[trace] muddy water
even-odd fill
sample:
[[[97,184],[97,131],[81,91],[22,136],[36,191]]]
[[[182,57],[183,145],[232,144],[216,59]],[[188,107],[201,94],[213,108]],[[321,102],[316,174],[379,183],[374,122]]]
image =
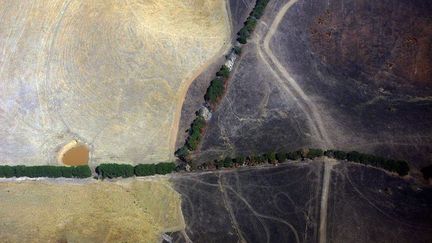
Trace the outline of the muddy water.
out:
[[[86,145],[79,145],[74,147],[73,147],[64,153],[62,159],[63,164],[73,166],[81,165],[85,165],[88,163],[89,157],[89,151]]]

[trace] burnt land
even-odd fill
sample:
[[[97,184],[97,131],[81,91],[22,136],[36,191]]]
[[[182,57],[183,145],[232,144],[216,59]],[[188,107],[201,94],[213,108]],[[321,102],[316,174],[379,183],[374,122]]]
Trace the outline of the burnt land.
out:
[[[182,198],[182,209],[186,224],[185,235],[194,242],[238,242],[241,238],[248,242],[319,242],[320,211],[323,168],[323,161],[319,159],[314,161],[285,163],[278,166],[269,166],[210,172],[183,174],[176,174],[171,181]],[[432,238],[432,189],[421,187],[378,169],[340,161],[331,172],[328,200],[328,211],[326,233],[328,242],[411,242],[415,236],[415,242],[426,242]],[[185,242],[184,235],[174,232],[174,242]]]
[[[352,1],[345,3],[334,0],[328,2],[299,0],[287,11],[270,42],[269,47],[285,70],[289,73],[316,108],[317,112],[302,109],[299,97],[290,93],[292,89],[288,81],[275,78],[275,63],[262,56],[263,42],[276,15],[287,1],[271,1],[259,23],[251,40],[243,48],[243,52],[232,74],[226,94],[208,125],[201,147],[201,152],[196,161],[201,162],[221,157],[272,151],[295,150],[304,147],[328,147],[315,135],[307,117],[317,113],[322,118],[323,128],[335,149],[352,150],[410,161],[414,171],[431,163],[432,159],[432,74],[431,70],[432,55],[427,47],[432,39],[432,5],[424,0],[408,1]]]

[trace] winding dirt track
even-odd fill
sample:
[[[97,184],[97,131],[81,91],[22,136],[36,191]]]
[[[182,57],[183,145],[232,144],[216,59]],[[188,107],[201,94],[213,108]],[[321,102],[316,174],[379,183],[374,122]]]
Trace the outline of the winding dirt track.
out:
[[[298,0],[291,0],[284,5],[279,11],[273,21],[263,41],[257,45],[258,54],[266,65],[276,78],[281,88],[288,94],[294,98],[300,108],[304,113],[307,119],[312,132],[315,138],[317,138],[322,146],[329,148],[333,147],[333,143],[329,137],[318,109],[313,101],[308,96],[292,76],[288,72],[272,52],[270,46],[270,42],[277,30],[282,20],[286,13]],[[320,210],[319,243],[326,243],[327,215],[328,197],[331,178],[331,171],[336,162],[332,160],[326,160],[324,163],[324,170],[323,177]]]
[[[282,83],[281,87],[295,98],[300,108],[305,114],[311,127],[313,133],[320,139],[323,146],[328,147],[332,147],[332,143],[326,131],[325,127],[318,109],[314,103],[303,90],[291,75],[287,71],[272,52],[269,46],[271,40],[278,28],[282,20],[286,13],[298,0],[291,0],[282,7],[277,14],[266,35],[263,42],[264,51],[271,63],[267,63],[268,65],[273,64],[276,70],[272,67],[271,67],[275,72],[277,80]],[[259,52],[262,53],[262,46],[259,44]]]

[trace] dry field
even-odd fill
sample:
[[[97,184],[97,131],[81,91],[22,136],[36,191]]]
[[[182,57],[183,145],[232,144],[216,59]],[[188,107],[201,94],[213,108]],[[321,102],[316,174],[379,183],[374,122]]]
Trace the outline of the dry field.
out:
[[[112,162],[141,163],[165,161],[173,158],[174,146],[182,103],[190,82],[225,48],[231,32],[224,0],[163,1],[139,0],[116,1],[112,0],[77,1],[67,0],[5,0],[0,3],[0,135],[0,163],[13,164],[57,164],[57,151],[74,139],[89,146],[91,163]]]
[[[78,184],[62,182],[34,181],[18,182],[0,182],[0,219],[0,237],[2,242],[157,242],[162,232],[177,231],[184,229],[184,222],[180,206],[180,195],[171,188],[169,183],[163,178],[150,181],[128,180],[116,183],[95,181]]]

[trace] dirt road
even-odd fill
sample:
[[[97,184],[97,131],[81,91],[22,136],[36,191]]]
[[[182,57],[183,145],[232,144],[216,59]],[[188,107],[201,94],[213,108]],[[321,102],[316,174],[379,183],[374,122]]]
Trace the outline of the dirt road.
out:
[[[291,0],[282,7],[277,14],[266,35],[263,42],[258,45],[258,51],[261,57],[262,56],[263,50],[268,59],[264,58],[263,59],[273,71],[282,88],[296,99],[300,108],[304,113],[315,136],[319,139],[323,146],[328,148],[333,147],[330,139],[328,135],[320,114],[315,104],[308,96],[292,76],[287,71],[273,53],[269,45],[269,44],[284,16],[297,0]]]
[[[270,47],[270,42],[286,13],[298,0],[291,0],[284,5],[279,11],[269,28],[262,42],[262,39],[257,46],[258,54],[275,77],[278,82],[280,87],[285,91],[287,95],[292,96],[297,103],[299,107],[304,113],[307,119],[312,132],[315,138],[317,138],[322,147],[332,148],[333,144],[328,135],[321,116],[316,105],[303,90],[300,86],[279,61],[273,53]],[[322,182],[322,189],[320,207],[320,209],[319,243],[326,243],[327,215],[328,197],[331,178],[331,171],[336,162],[332,160],[325,160],[324,165],[324,172]]]
[[[324,171],[322,183],[321,203],[320,208],[320,215],[319,236],[319,242],[321,243],[325,243],[326,241],[327,222],[328,202],[329,188],[330,184],[331,174],[332,167],[336,164],[336,161],[331,159],[325,159],[324,166]]]

